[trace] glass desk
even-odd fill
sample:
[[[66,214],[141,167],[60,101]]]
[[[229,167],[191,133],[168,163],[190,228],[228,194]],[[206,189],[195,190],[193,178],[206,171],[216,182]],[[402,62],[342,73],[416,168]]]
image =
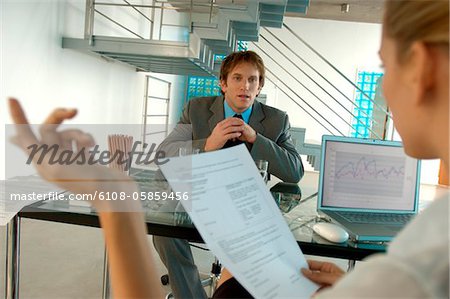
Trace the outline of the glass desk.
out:
[[[337,244],[329,242],[312,232],[311,226],[318,221],[325,221],[315,215],[315,198],[300,204],[290,212],[284,216],[302,251],[306,254],[323,256],[354,260],[360,260],[374,253],[385,251],[385,246],[378,244],[356,244],[350,241],[341,244]],[[95,211],[88,207],[75,206],[66,201],[50,202],[43,201],[34,204],[23,209],[18,216],[24,218],[95,227],[100,227],[99,220]],[[163,212],[146,209],[145,214],[148,234],[177,238],[181,238],[196,242],[203,242],[200,235],[185,212]]]
[[[317,221],[322,221],[316,214],[316,197],[312,196],[317,190],[316,174],[306,174],[300,185],[304,199],[292,210],[284,216],[297,242],[304,254],[345,259],[353,261],[362,259],[372,254],[384,252],[387,247],[383,244],[355,244],[350,241],[340,244],[336,244],[329,242],[312,232],[311,226]],[[69,201],[41,201],[26,207],[8,224],[8,251],[7,256],[9,268],[7,272],[7,298],[18,298],[20,249],[20,219],[24,218],[94,227],[100,227],[98,217],[94,210],[87,206],[72,205]],[[160,202],[153,202],[144,207],[148,234],[177,238],[181,238],[196,242],[203,242],[202,238],[191,221],[186,212],[168,212],[163,209],[164,205]],[[144,171],[139,171],[131,174],[139,184],[142,191],[168,190],[168,184],[155,179],[154,172]],[[109,297],[106,295],[108,287],[104,285],[104,297]]]

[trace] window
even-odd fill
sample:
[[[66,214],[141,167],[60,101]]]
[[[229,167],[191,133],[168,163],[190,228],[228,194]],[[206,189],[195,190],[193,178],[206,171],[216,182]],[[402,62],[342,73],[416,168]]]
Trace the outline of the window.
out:
[[[371,101],[359,90],[356,91],[355,103],[357,107],[354,108],[354,117],[352,125],[352,131],[350,134],[351,137],[368,138],[370,137],[370,130],[372,125],[373,109],[373,101],[375,97],[376,90],[379,79],[384,73],[370,72],[359,72],[358,74],[357,85],[364,93],[370,97]]]
[[[244,51],[248,50],[248,42],[246,41],[238,41],[238,51]]]
[[[209,77],[189,76],[188,87],[187,99],[190,100],[191,98],[209,96],[215,96],[220,95],[219,80],[215,77]]]

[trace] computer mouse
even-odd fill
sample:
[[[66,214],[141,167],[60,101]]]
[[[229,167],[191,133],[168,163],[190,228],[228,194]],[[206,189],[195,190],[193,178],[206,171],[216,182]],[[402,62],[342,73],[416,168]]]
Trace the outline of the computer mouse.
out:
[[[348,240],[349,236],[349,234],[341,227],[335,224],[323,222],[316,224],[312,227],[313,231],[325,239],[331,242],[336,243],[342,243]]]

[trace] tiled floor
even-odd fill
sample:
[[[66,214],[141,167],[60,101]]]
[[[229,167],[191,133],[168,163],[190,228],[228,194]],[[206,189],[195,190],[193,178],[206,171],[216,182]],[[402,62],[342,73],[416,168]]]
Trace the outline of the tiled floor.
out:
[[[20,298],[101,298],[102,293],[103,245],[103,237],[100,229],[25,219],[22,223],[21,241],[20,280]],[[209,252],[193,249],[197,264],[201,272],[208,274],[213,257]],[[1,244],[0,242],[0,267],[5,270],[5,256],[6,252],[5,243],[6,227],[0,227]],[[4,298],[5,280],[5,271],[1,270],[0,275],[0,297]],[[158,262],[158,270],[162,275],[166,273],[166,269],[159,260],[157,253],[153,252],[155,258]],[[151,236],[148,241],[151,242]]]

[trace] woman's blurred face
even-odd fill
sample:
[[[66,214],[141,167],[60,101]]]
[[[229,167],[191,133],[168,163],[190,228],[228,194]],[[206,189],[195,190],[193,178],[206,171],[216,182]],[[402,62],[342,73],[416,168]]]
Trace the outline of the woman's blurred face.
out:
[[[420,127],[426,126],[426,124],[420,124],[417,108],[414,104],[415,90],[411,85],[411,70],[408,66],[408,61],[400,63],[397,58],[397,49],[395,41],[383,34],[380,51],[379,53],[385,69],[383,80],[383,90],[384,96],[393,116],[395,126],[402,138],[406,153],[416,157],[420,156],[419,152],[423,146],[423,142],[421,134],[422,129]]]

